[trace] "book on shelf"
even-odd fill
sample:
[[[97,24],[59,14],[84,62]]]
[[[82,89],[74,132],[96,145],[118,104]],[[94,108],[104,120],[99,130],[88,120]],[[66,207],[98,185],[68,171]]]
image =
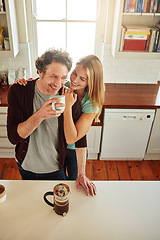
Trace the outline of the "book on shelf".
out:
[[[134,40],[125,40],[124,46],[124,50],[127,51],[145,51],[147,46],[147,41],[145,40],[136,40],[132,39]]]
[[[160,32],[160,28],[159,28],[156,26],[155,25],[156,30],[156,34],[153,48],[153,52],[157,52],[158,45],[159,41]]]
[[[149,12],[152,13],[154,8],[154,0],[151,0]]]
[[[144,7],[143,12],[146,13],[147,11],[148,0],[144,0]]]
[[[136,0],[130,0],[129,12],[134,12],[135,8],[135,6]]]
[[[125,26],[121,26],[121,30],[120,41],[119,51],[123,51],[124,44],[125,38],[125,34],[126,30],[127,30]]]
[[[135,5],[135,7],[134,12],[138,12],[138,10],[139,0],[136,0]]]
[[[129,51],[147,51],[148,49],[148,42],[150,38],[150,36],[148,35],[144,36],[146,35],[138,35],[142,37],[137,38],[134,38],[134,35],[132,39],[125,39],[124,45],[124,49],[122,50]]]
[[[124,4],[123,12],[134,13],[132,12],[147,13],[160,13],[160,0],[125,0],[124,3]]]
[[[144,0],[139,0],[138,11],[140,13],[142,13],[144,8]]]
[[[153,12],[156,13],[157,12],[158,4],[158,0],[155,0],[154,3]]]
[[[132,50],[139,51],[148,51],[149,47],[150,36],[148,35],[146,35],[142,34],[144,35],[132,34],[126,34],[125,37],[124,50],[130,50],[134,51]],[[126,41],[128,40],[134,40],[136,41]],[[141,41],[138,41],[136,40],[140,40]]]
[[[146,34],[125,34],[124,40],[125,39],[129,39],[142,40],[148,40],[148,35]]]
[[[121,32],[121,38],[120,51],[124,51],[122,50],[129,51],[148,51],[149,47],[150,35],[150,27],[146,26],[136,25],[124,25]]]
[[[125,12],[129,12],[130,6],[130,0],[126,0],[124,6],[125,4],[124,11]]]
[[[151,35],[150,39],[149,50],[147,51],[152,52],[153,52],[153,50],[155,39],[157,29],[153,26],[152,28],[151,26]]]
[[[160,53],[160,36],[159,39],[157,47],[157,52]]]
[[[149,13],[150,11],[151,4],[151,0],[148,0],[147,3],[147,7],[146,12]]]
[[[145,34],[150,35],[150,27],[143,25],[131,25],[128,24],[124,26],[127,28],[126,34],[133,34],[131,33],[136,34]]]

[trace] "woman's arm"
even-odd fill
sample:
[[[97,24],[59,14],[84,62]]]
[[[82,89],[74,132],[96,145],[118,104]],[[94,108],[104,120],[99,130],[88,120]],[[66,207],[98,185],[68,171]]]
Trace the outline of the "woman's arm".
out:
[[[86,148],[76,148],[77,163],[78,167],[78,176],[76,180],[76,185],[78,190],[80,190],[80,184],[85,190],[87,195],[89,195],[90,192],[92,196],[96,195],[97,192],[96,187],[93,182],[90,181],[86,176]]]
[[[75,143],[77,141],[85,135],[88,131],[97,113],[82,113],[82,114],[76,123],[74,124],[72,116],[72,107],[75,102],[77,98],[77,95],[71,90],[68,91],[64,93],[65,97],[66,107],[65,105],[64,116],[64,130],[66,141],[69,144]]]

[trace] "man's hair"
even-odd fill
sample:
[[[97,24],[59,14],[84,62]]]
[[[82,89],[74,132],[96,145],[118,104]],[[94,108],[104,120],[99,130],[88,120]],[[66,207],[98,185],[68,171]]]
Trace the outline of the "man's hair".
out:
[[[41,56],[36,59],[35,64],[35,65],[37,69],[37,74],[38,72],[38,70],[44,73],[45,73],[46,69],[47,69],[47,65],[51,64],[52,62],[53,61],[64,64],[67,68],[69,72],[70,71],[72,66],[72,59],[70,57],[68,52],[64,51],[61,49],[49,48],[51,49],[46,50]]]

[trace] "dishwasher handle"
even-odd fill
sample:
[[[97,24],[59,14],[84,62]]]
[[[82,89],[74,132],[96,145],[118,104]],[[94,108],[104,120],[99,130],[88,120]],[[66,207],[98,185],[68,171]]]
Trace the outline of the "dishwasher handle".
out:
[[[136,116],[134,115],[123,115],[123,120],[136,120]]]

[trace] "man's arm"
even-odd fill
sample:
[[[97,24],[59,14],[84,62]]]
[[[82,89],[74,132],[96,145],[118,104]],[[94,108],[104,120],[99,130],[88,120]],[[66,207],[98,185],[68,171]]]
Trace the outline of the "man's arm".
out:
[[[39,125],[43,120],[52,117],[56,117],[60,116],[61,112],[60,110],[52,110],[52,106],[51,105],[54,100],[55,102],[55,99],[51,99],[44,103],[44,104],[37,112],[32,115],[32,112],[31,107],[33,103],[32,101],[32,97],[27,99],[26,98],[25,94],[26,90],[25,88],[15,84],[10,87],[8,94],[8,107],[7,124],[7,128],[8,138],[12,144],[16,144],[20,142],[24,139],[28,137]],[[33,87],[29,88],[28,92],[32,92],[34,94],[33,90],[34,91]],[[30,108],[29,112],[28,108]]]
[[[52,102],[56,100],[52,99],[49,99],[51,100],[46,101],[38,111],[36,112],[29,118],[25,121],[19,124],[17,130],[18,133],[21,138],[27,138],[40,124],[44,119],[47,119],[53,117],[59,117],[61,115],[61,111],[59,110],[52,110]]]

